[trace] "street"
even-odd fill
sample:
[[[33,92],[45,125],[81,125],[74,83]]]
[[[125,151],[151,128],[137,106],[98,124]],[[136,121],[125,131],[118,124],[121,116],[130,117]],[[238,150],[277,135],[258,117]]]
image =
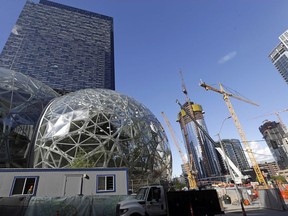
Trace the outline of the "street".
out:
[[[250,210],[246,211],[246,215],[249,216],[288,216],[288,211],[283,211],[267,209],[259,209],[257,210]],[[226,216],[243,216],[243,212],[239,211],[241,212],[233,212],[225,213]]]

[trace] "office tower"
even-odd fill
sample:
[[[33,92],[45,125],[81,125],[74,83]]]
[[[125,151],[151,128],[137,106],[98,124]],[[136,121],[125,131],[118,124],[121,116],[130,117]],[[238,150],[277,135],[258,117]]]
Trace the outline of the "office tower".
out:
[[[237,167],[242,171],[243,171],[250,168],[249,165],[248,161],[244,153],[243,149],[239,140],[237,139],[223,139],[221,140],[225,153],[229,158],[235,165]],[[216,147],[220,147],[220,143],[218,141],[216,144]]]
[[[83,10],[60,4],[45,0],[40,0],[39,4],[31,1],[27,1],[6,43],[0,56],[0,67],[11,69],[33,77],[61,93],[69,92],[87,88],[98,88],[115,89],[114,70],[113,18],[106,16]]]
[[[280,73],[281,75],[284,79],[287,84],[288,82],[288,30],[287,30],[282,34],[280,35],[279,40],[280,38],[280,43],[275,47],[269,55],[269,59],[270,58],[272,62]]]
[[[192,102],[186,102],[183,106],[184,110],[182,110],[178,115],[178,121],[180,125],[182,133],[188,153],[189,160],[192,165],[192,169],[198,173],[198,179],[202,179],[210,177],[215,177],[220,175],[220,166],[216,152],[215,147],[202,131],[200,130],[186,113],[186,111],[193,115],[199,125],[201,125],[204,130],[208,132],[205,121],[204,122],[203,111],[201,105],[195,104]]]
[[[264,124],[259,127],[259,129],[269,148],[276,162],[280,169],[287,169],[288,167],[288,150],[286,147],[285,143],[287,134],[285,134],[285,132],[281,124],[277,122],[273,121],[265,121]]]

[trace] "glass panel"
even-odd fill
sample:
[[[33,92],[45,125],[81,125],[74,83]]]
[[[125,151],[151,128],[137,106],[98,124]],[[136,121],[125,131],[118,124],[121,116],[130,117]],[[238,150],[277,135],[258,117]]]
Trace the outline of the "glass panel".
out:
[[[25,182],[25,178],[19,178],[15,180],[13,191],[12,190],[12,195],[18,194],[22,194],[23,187]]]
[[[33,194],[35,186],[35,180],[36,182],[35,178],[27,178],[24,191],[23,195],[24,194]]]
[[[98,190],[105,190],[105,177],[98,177]]]
[[[107,190],[114,190],[114,177],[112,176],[108,176],[107,179]]]

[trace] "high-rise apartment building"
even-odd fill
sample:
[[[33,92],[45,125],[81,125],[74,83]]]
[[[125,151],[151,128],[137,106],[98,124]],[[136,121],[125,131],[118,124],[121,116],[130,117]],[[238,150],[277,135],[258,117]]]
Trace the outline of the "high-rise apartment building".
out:
[[[288,149],[286,144],[287,136],[283,127],[280,123],[273,121],[265,121],[259,128],[259,129],[269,148],[276,162],[280,169],[287,169],[288,167]]]
[[[183,106],[183,108],[178,115],[178,121],[180,125],[182,133],[188,153],[189,160],[192,165],[192,169],[198,173],[198,179],[204,179],[206,178],[220,176],[221,173],[220,166],[216,152],[215,146],[212,143],[200,129],[199,129],[186,112],[186,111],[190,113],[195,119],[202,128],[208,133],[208,131],[204,120],[203,111],[201,105],[195,104],[191,102],[186,102]]]
[[[269,59],[270,58],[272,62],[280,73],[281,75],[284,79],[287,84],[288,84],[288,30],[287,30],[282,34],[280,35],[279,40],[280,38],[280,43],[275,47],[269,55]]]
[[[246,157],[243,149],[239,140],[237,139],[223,139],[221,140],[225,153],[229,158],[235,165],[237,167],[242,171],[243,171],[250,168],[249,165],[248,161]],[[216,144],[217,146],[215,147],[220,147],[220,143],[218,142]]]
[[[39,4],[31,1],[27,1],[0,55],[0,67],[8,68],[32,77],[46,84],[59,92],[67,92],[79,90],[85,88],[98,88],[115,89],[114,66],[113,19],[110,17],[64,5],[45,0],[40,0]]]
[[[260,164],[259,165],[260,169],[263,170],[261,169],[265,169],[267,170],[269,175],[271,176],[275,176],[279,174],[279,167],[275,161],[271,161],[273,162],[267,162]]]

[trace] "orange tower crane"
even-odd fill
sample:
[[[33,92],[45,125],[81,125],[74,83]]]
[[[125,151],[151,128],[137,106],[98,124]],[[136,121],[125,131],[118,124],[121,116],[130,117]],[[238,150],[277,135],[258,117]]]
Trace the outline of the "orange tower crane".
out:
[[[224,101],[225,101],[229,111],[237,129],[241,139],[245,147],[251,163],[255,172],[259,182],[266,188],[268,188],[267,184],[257,163],[256,159],[248,142],[247,141],[246,136],[242,128],[239,120],[236,114],[230,101],[229,97],[232,97],[250,104],[258,106],[260,105],[248,100],[232,94],[225,91],[221,83],[219,83],[220,89],[220,90],[215,88],[208,85],[201,81],[200,86],[205,88],[207,91],[210,90],[214,91],[223,95]]]
[[[161,112],[162,115],[168,128],[171,135],[174,143],[177,148],[182,160],[183,164],[184,167],[188,176],[187,175],[189,185],[189,189],[197,189],[197,182],[195,176],[191,173],[192,167],[188,166],[190,165],[185,158],[185,157],[177,140],[175,135],[174,130],[173,130],[171,125],[170,122],[166,116],[164,112]]]

